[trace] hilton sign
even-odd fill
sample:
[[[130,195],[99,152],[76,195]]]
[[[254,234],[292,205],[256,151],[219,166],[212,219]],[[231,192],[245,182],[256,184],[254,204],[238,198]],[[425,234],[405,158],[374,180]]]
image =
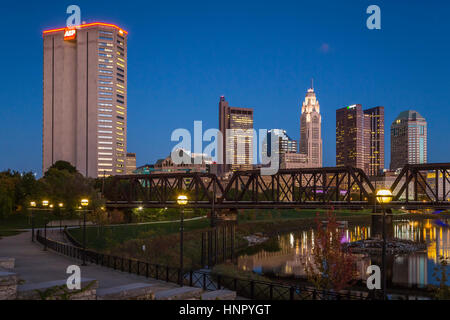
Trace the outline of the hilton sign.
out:
[[[65,41],[74,40],[76,39],[76,29],[68,28],[66,28],[64,32],[64,39]]]

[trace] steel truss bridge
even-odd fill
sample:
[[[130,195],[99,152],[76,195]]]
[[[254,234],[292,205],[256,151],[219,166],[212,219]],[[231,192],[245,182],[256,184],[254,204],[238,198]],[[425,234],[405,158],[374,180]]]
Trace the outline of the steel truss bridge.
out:
[[[302,208],[373,208],[375,204],[375,186],[362,169],[351,167],[330,167],[326,168],[292,169],[279,170],[275,175],[269,176],[260,175],[260,170],[237,171],[227,180],[223,180],[211,173],[176,173],[114,176],[104,188],[104,195],[107,200],[106,204],[107,208],[134,208],[141,207],[152,208],[177,207],[176,199],[179,194],[186,194],[189,198],[188,208],[208,208],[213,210],[228,209],[273,209]],[[384,187],[390,188],[394,197],[388,206],[393,208],[416,209],[430,208],[435,209],[450,209],[450,163],[435,163],[433,164],[406,165],[396,177],[392,177],[392,182],[384,182]]]

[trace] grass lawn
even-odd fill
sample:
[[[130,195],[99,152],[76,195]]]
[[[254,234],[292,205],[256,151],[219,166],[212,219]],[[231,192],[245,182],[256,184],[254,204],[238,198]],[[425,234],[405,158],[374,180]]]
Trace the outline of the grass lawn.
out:
[[[24,213],[16,213],[4,219],[0,220],[0,238],[3,237],[19,234],[21,229],[31,229],[32,226],[31,221],[31,215]],[[42,211],[36,211],[34,215],[34,225],[36,228],[40,228],[44,227],[46,219],[50,221],[59,219],[59,216],[52,214],[46,214]]]
[[[180,224],[179,222],[170,222],[166,223],[145,224],[137,225],[130,225],[102,226],[93,226],[86,229],[87,233],[86,234],[87,246],[99,250],[110,249],[131,239],[142,239],[150,237],[154,237],[176,233],[178,233]],[[185,221],[184,226],[186,232],[198,229],[207,228],[210,223],[207,218],[191,221]],[[81,229],[72,229],[68,231],[78,240],[82,240],[83,230]]]

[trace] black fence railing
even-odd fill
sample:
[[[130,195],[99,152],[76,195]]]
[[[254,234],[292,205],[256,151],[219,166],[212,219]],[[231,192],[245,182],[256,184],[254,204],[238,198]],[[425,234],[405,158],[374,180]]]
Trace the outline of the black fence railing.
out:
[[[341,293],[330,291],[317,290],[309,287],[292,286],[271,282],[247,279],[215,274],[208,272],[193,270],[185,271],[181,272],[180,268],[166,266],[144,262],[134,259],[121,257],[100,253],[90,250],[84,251],[81,246],[67,244],[49,239],[42,236],[38,229],[36,238],[38,242],[59,253],[77,259],[83,259],[83,253],[85,256],[86,262],[95,264],[113,269],[163,281],[203,288],[203,290],[210,291],[223,289],[227,289],[235,291],[237,295],[245,298],[261,300],[362,300],[374,298],[367,292],[359,292],[355,294],[351,292]],[[79,243],[69,235],[69,240]]]

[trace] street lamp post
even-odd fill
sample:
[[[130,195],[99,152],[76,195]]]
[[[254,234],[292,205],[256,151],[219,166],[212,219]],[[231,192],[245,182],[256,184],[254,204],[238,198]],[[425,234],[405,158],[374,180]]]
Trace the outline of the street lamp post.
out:
[[[63,203],[59,203],[58,205],[59,207],[60,223],[60,234],[62,231],[62,211],[64,207],[64,204]]]
[[[44,251],[48,250],[47,249],[47,217],[45,217],[44,220],[44,239],[45,237],[44,244]],[[43,200],[42,203],[43,207],[46,208],[49,206],[49,201],[47,200]]]
[[[177,204],[181,207],[180,228],[180,273],[179,277],[180,281],[180,286],[183,286],[183,279],[184,275],[183,268],[184,270],[183,255],[183,247],[184,247],[183,243],[184,223],[184,206],[188,203],[188,199],[187,196],[183,195],[179,195],[177,199]]]
[[[34,208],[36,207],[36,203],[35,201],[31,201],[30,203],[31,213],[31,218],[32,234],[32,242],[34,242],[35,235],[34,226]]]
[[[89,203],[89,200],[87,199],[82,199],[81,202],[81,206],[84,208],[83,213],[83,261],[82,266],[86,266],[86,215],[87,207]]]
[[[382,266],[383,270],[382,274],[383,296],[383,300],[387,300],[387,288],[386,265],[386,233],[385,220],[386,212],[384,204],[389,203],[392,199],[392,192],[388,189],[381,189],[376,193],[376,197],[381,206],[383,214],[382,219],[382,236],[383,240],[382,253]]]

